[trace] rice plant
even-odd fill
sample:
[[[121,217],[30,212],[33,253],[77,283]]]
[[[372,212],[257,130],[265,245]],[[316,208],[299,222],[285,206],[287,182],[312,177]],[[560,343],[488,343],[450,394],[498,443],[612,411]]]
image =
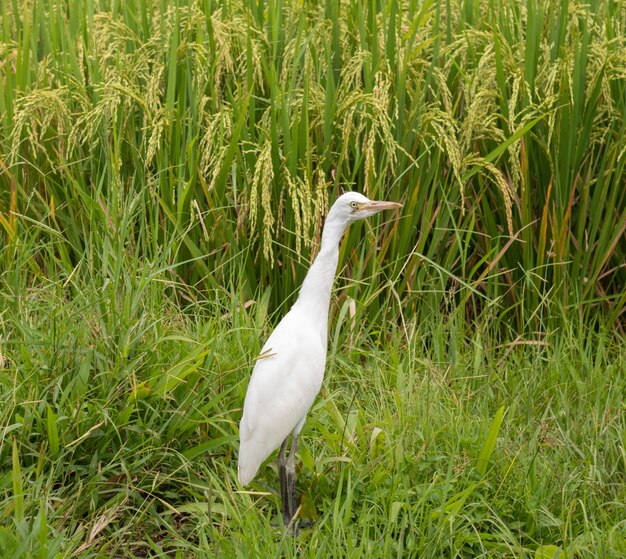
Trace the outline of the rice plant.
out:
[[[481,3],[462,5],[406,2],[305,4],[282,2],[232,4],[228,2],[89,2],[71,9],[62,1],[6,4],[3,15],[2,182],[4,239],[14,241],[22,219],[53,219],[76,230],[95,216],[115,223],[121,206],[133,198],[146,212],[145,231],[131,236],[136,251],[150,258],[167,239],[178,238],[177,269],[187,282],[205,289],[225,283],[241,249],[250,255],[242,287],[249,298],[260,285],[281,285],[272,295],[274,305],[292,295],[312,254],[328,202],[343,188],[355,188],[375,197],[380,192],[407,203],[406,217],[384,254],[403,300],[419,308],[421,284],[436,282],[439,307],[455,288],[455,276],[461,277],[487,298],[471,296],[470,318],[480,315],[488,300],[509,317],[504,326],[519,335],[546,328],[555,305],[590,317],[602,311],[613,324],[623,322],[625,204],[624,199],[624,10],[622,4],[529,1],[526,5]],[[85,249],[85,235],[75,232],[67,256],[78,260]],[[443,264],[445,275],[425,264],[424,256]],[[466,296],[456,292],[455,301],[464,303]],[[369,263],[361,273],[374,273]]]

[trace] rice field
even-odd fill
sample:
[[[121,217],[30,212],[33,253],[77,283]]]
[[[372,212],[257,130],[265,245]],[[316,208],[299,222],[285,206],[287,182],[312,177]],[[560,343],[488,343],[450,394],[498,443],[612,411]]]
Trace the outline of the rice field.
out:
[[[252,0],[6,0],[0,7],[0,558],[114,557],[516,557],[537,559],[626,558],[626,3],[613,1],[373,0],[338,1]],[[249,374],[264,339],[292,304],[319,244],[324,215],[344,189],[404,203],[400,216],[352,225],[340,247],[340,263],[331,306],[327,376],[303,432],[298,481],[302,517],[315,522],[294,539],[281,528],[276,466],[269,461],[247,492],[236,483],[237,429]]]

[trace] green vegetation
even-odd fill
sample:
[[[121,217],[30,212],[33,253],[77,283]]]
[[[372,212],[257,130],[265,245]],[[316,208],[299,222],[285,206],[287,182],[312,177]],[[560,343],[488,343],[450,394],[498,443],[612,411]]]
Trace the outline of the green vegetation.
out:
[[[626,304],[626,3],[615,2],[367,0],[342,2],[170,0],[7,0],[0,7],[0,556],[13,558],[100,557],[482,557],[573,558],[626,556],[626,358],[624,322]],[[293,301],[317,245],[325,211],[343,187],[405,203],[399,219],[352,226],[341,248],[341,267],[331,313],[327,379],[302,435],[301,514],[316,521],[296,539],[286,536],[279,523],[276,468],[268,462],[248,492],[240,492],[236,480],[237,427],[248,376],[263,339]]]

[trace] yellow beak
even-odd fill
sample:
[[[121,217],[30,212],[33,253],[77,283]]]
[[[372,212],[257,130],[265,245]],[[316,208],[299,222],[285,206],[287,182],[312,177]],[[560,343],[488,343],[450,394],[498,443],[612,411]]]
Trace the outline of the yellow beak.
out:
[[[360,209],[376,212],[393,209],[398,209],[404,206],[400,203],[388,201],[371,201],[364,204]]]

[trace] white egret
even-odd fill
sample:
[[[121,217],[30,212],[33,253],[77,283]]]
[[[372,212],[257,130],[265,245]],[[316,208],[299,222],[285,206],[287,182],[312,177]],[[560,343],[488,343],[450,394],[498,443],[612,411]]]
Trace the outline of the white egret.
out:
[[[371,201],[360,193],[348,192],[340,196],[330,209],[323,230],[320,250],[305,278],[295,304],[280,322],[267,340],[254,367],[246,394],[240,428],[240,443],[238,467],[238,478],[243,487],[253,479],[264,460],[279,446],[278,466],[284,523],[289,526],[296,512],[295,458],[298,436],[305,421],[306,415],[321,387],[325,368],[327,348],[327,325],[331,292],[338,262],[340,240],[351,222],[371,216],[383,210],[401,208],[402,204],[384,201]],[[288,438],[292,434],[291,448],[287,454]]]

